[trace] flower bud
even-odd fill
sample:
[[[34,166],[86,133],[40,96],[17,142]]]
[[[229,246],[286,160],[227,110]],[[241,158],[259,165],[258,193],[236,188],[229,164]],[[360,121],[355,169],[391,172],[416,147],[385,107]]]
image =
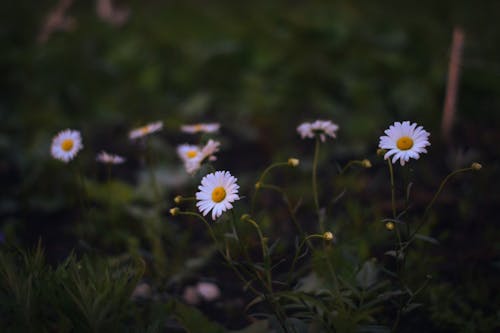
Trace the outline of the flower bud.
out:
[[[172,216],[175,216],[179,214],[180,210],[178,207],[173,207],[175,208],[171,208],[169,211]]]
[[[371,168],[372,166],[371,162],[369,162],[371,161],[367,159],[363,159],[361,162],[361,165],[365,168]]]
[[[240,218],[241,221],[246,221],[252,217],[248,214],[243,214]]]
[[[176,204],[180,204],[182,201],[183,197],[181,195],[177,195],[174,199],[174,201]]]
[[[293,158],[289,158],[288,161],[288,165],[292,167],[296,167],[298,166],[300,162],[299,159]]]
[[[328,231],[323,234],[323,239],[327,241],[332,241],[334,238],[334,236],[332,232]]]
[[[380,156],[384,156],[386,152],[386,150],[384,149],[379,148],[381,149],[377,149],[377,155]]]
[[[472,162],[471,169],[475,171],[479,171],[482,167],[482,165],[480,163],[476,162],[474,162],[473,164]]]
[[[256,184],[255,182],[255,189],[257,189],[257,190],[261,188],[262,184],[261,182],[257,182]]]
[[[392,222],[390,221],[385,224],[386,229],[390,231],[394,230],[395,226],[396,225]]]

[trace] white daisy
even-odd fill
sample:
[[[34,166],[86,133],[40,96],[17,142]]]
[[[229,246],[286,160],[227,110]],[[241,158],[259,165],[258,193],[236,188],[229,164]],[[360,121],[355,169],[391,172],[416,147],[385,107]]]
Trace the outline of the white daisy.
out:
[[[177,148],[177,152],[179,156],[183,161],[187,172],[189,173],[193,173],[199,169],[203,161],[208,158],[211,162],[217,158],[213,155],[219,150],[220,142],[212,140],[209,140],[205,146],[200,148],[199,146],[185,144],[181,145]]]
[[[197,123],[199,124],[185,125],[181,126],[181,131],[185,132],[186,133],[194,134],[200,132],[209,133],[213,133],[218,131],[220,127],[220,123]]]
[[[201,150],[202,160],[206,158],[207,158],[211,161],[215,161],[217,159],[214,155],[215,153],[219,151],[220,143],[221,142],[217,141],[210,139],[206,144]]]
[[[198,201],[196,205],[203,216],[207,215],[210,210],[212,210],[212,219],[214,220],[220,216],[225,211],[233,207],[232,202],[239,200],[238,191],[239,185],[236,184],[237,179],[228,172],[226,171],[218,171],[206,175],[201,181],[201,185],[197,188],[200,190],[196,194],[196,198]]]
[[[120,164],[125,162],[125,158],[122,157],[118,155],[112,154],[110,154],[104,151],[101,151],[97,156],[96,160],[99,162],[106,164]]]
[[[297,130],[300,135],[302,139],[307,138],[314,138],[317,133],[323,143],[328,135],[330,138],[336,138],[336,132],[339,126],[328,120],[317,120],[312,123],[306,123],[308,122],[303,123],[297,127]]]
[[[82,140],[80,132],[75,130],[66,129],[58,133],[53,139],[51,147],[51,153],[54,158],[62,161],[67,163],[75,157],[79,150],[83,148]]]
[[[158,122],[151,123],[141,127],[134,129],[133,130],[129,132],[129,138],[131,139],[135,139],[140,138],[155,132],[160,131],[163,127],[163,122],[161,121],[156,121]]]
[[[402,166],[411,158],[418,159],[420,153],[427,153],[426,146],[430,146],[430,142],[428,140],[430,133],[424,130],[422,126],[417,127],[417,123],[410,124],[409,120],[401,123],[397,121],[385,131],[386,136],[380,136],[379,148],[389,150],[384,154],[384,159],[389,159],[392,155],[392,162],[393,164],[399,159]]]
[[[192,173],[196,171],[200,167],[201,163],[201,151],[199,147],[195,145],[183,144],[177,147],[177,151],[178,155],[184,163],[185,168],[188,173]]]

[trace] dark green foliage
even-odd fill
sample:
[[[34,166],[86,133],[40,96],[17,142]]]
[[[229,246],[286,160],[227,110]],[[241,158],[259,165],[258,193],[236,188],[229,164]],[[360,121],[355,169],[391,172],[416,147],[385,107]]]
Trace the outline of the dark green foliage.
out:
[[[144,270],[144,263],[139,259],[134,262],[115,265],[97,258],[91,261],[88,256],[78,261],[73,254],[55,268],[46,264],[41,244],[32,252],[2,249],[0,256],[0,299],[1,327],[3,332],[67,332],[71,331],[82,332],[102,332],[114,330],[126,331],[135,326],[136,305],[131,300],[132,293]]]

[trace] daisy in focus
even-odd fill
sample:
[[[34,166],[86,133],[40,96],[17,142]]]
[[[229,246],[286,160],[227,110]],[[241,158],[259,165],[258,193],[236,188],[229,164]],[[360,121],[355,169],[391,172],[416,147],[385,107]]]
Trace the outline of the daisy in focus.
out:
[[[236,184],[237,179],[231,175],[228,171],[218,171],[206,175],[201,181],[201,185],[197,188],[200,190],[196,194],[196,198],[198,201],[196,205],[201,213],[205,216],[212,210],[212,219],[214,220],[220,216],[223,212],[232,208],[233,207],[232,202],[239,200],[238,191],[239,185]]]
[[[316,134],[319,135],[321,142],[325,142],[327,136],[332,138],[336,138],[336,132],[339,127],[334,123],[330,121],[326,120],[317,120],[309,124],[308,122],[303,123],[297,127],[297,130],[300,135],[302,139],[309,138],[314,138]]]
[[[53,139],[51,147],[51,154],[54,158],[62,161],[66,163],[73,159],[77,154],[83,147],[81,135],[79,131],[67,129],[58,133]]]
[[[120,164],[125,162],[125,158],[122,157],[118,155],[112,154],[110,154],[104,151],[101,151],[97,156],[96,160],[99,162],[106,164]]]
[[[158,122],[151,123],[141,127],[134,129],[133,130],[129,132],[129,138],[131,139],[135,139],[140,138],[153,133],[160,131],[163,127],[163,122],[161,121],[156,121]]]
[[[185,125],[181,126],[181,131],[186,133],[193,134],[201,132],[206,133],[213,133],[218,131],[220,127],[220,123],[197,123],[199,124]]]
[[[397,121],[385,131],[386,136],[380,136],[379,148],[389,150],[384,154],[384,159],[388,159],[392,157],[392,161],[393,165],[399,158],[402,167],[410,158],[419,159],[421,153],[428,153],[425,147],[430,146],[429,138],[430,133],[424,130],[422,126],[416,126],[418,124],[405,121],[401,123]]]
[[[177,152],[179,156],[183,161],[186,171],[191,174],[198,170],[201,166],[202,162],[206,159],[212,161],[216,160],[215,153],[219,150],[220,142],[212,140],[209,140],[204,147],[200,147],[195,145],[183,144],[177,147]]]

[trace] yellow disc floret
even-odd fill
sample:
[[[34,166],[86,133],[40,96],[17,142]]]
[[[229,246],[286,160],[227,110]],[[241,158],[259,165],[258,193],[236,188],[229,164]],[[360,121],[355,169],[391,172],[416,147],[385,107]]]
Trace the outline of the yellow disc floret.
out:
[[[67,152],[71,150],[72,149],[74,145],[74,141],[71,139],[65,139],[61,144],[61,149]]]
[[[186,156],[189,158],[193,158],[197,156],[198,152],[195,150],[189,150],[188,152],[187,150]]]
[[[408,150],[412,148],[414,143],[412,138],[411,138],[407,136],[404,136],[398,139],[396,144],[398,149],[403,150]]]
[[[217,203],[218,203],[224,200],[226,196],[226,192],[224,188],[219,186],[219,187],[214,188],[214,189],[212,192],[212,200]]]

